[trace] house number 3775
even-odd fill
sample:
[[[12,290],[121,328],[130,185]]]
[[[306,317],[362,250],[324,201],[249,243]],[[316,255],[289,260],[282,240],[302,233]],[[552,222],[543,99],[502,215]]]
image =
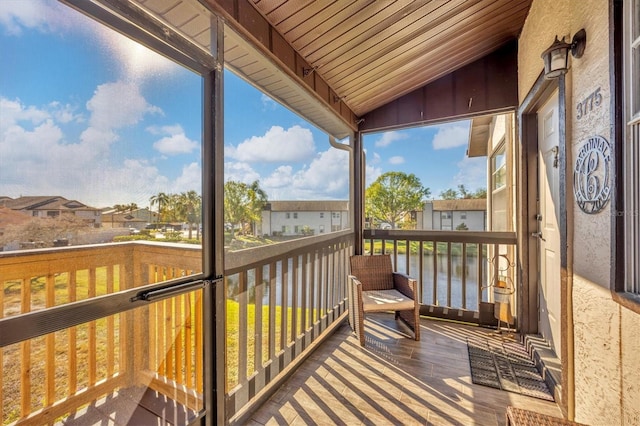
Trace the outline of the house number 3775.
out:
[[[582,102],[578,102],[576,107],[577,113],[576,118],[579,120],[585,116],[589,113],[596,107],[600,106],[602,102],[601,88],[599,86],[595,91],[588,95]]]

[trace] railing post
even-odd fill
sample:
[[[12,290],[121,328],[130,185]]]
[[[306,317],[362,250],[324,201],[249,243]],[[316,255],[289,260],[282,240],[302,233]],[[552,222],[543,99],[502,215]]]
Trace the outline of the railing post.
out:
[[[126,386],[135,386],[137,380],[136,361],[136,349],[137,331],[136,322],[132,312],[128,311],[120,314],[121,321],[121,345],[119,353],[123,359],[124,373]],[[141,267],[137,261],[136,245],[127,245],[128,255],[125,260],[121,273],[121,288],[126,289],[134,288],[140,285]]]

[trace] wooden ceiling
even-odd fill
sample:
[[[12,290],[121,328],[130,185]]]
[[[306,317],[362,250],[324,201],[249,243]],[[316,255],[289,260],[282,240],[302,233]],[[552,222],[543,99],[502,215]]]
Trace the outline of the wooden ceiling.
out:
[[[155,27],[154,36],[187,51],[204,69],[216,65],[211,49],[213,13],[219,15],[224,21],[224,65],[261,90],[335,137],[342,138],[359,128],[363,116],[377,113],[418,89],[452,76],[458,70],[463,70],[517,38],[522,28],[532,0],[186,0],[93,0],[147,30]],[[92,2],[77,0],[63,0],[83,9]],[[473,94],[459,92],[465,104]],[[501,84],[499,74],[487,90]],[[469,79],[468,71],[455,77]]]
[[[361,116],[391,101],[486,55],[519,35],[532,0],[353,0],[253,0],[253,5],[284,38],[316,71],[355,114]]]

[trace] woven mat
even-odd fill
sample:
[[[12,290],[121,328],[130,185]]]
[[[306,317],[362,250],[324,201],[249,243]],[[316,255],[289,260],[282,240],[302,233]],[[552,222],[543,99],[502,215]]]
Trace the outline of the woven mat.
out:
[[[468,338],[467,343],[472,379],[473,383],[534,397],[545,400],[554,401],[553,397],[534,363],[529,356],[524,346],[514,341],[488,338]]]

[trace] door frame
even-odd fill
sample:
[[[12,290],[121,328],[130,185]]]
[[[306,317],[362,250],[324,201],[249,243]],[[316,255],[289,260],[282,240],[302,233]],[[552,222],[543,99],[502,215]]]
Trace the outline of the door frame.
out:
[[[558,93],[559,166],[559,211],[567,213],[560,215],[558,222],[560,238],[560,317],[561,335],[560,344],[562,400],[558,403],[566,416],[569,410],[569,394],[571,394],[569,377],[573,370],[573,331],[570,319],[570,307],[571,275],[569,258],[572,254],[568,249],[568,224],[572,205],[567,202],[567,167],[570,154],[567,144],[566,82],[564,75],[552,80],[546,80],[542,72],[517,110],[518,125],[518,178],[521,190],[518,195],[518,210],[517,224],[519,263],[521,288],[518,312],[518,316],[521,320],[521,334],[538,334],[538,264],[539,260],[537,242],[530,234],[538,230],[537,220],[535,216],[538,212],[537,200],[538,194],[538,138],[537,111],[551,96],[557,89]]]

